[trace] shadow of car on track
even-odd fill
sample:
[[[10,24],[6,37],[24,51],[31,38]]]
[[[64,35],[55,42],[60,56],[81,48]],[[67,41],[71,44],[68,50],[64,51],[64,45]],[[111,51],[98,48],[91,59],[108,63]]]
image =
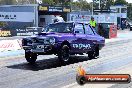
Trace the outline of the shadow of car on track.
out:
[[[23,63],[9,66],[7,66],[7,68],[18,69],[29,70],[33,71],[37,71],[46,69],[50,69],[59,67],[68,65],[81,62],[89,60],[88,57],[84,56],[72,56],[71,58],[71,62],[68,64],[64,65],[60,63],[57,57],[52,58],[48,59],[40,60],[36,61],[36,63],[31,65],[32,64],[27,63]]]

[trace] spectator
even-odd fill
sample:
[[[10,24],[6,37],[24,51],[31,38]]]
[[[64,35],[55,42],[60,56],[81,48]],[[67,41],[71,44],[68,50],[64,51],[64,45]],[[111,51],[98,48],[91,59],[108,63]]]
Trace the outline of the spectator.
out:
[[[95,28],[97,23],[96,22],[93,17],[91,17],[90,24],[93,28]]]
[[[55,16],[54,23],[59,22],[64,22],[64,19],[60,16]]]
[[[126,24],[125,21],[122,21],[122,25],[121,26],[122,30],[124,30]]]
[[[98,34],[102,36],[103,36],[104,32],[102,24],[99,24],[98,29]]]

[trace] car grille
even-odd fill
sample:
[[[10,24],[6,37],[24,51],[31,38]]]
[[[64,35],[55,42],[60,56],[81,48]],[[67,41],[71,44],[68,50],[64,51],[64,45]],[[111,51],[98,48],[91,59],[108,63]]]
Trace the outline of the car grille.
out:
[[[37,43],[42,44],[47,44],[45,45],[50,44],[48,39],[42,38],[44,39],[40,38],[42,39],[38,38],[32,38],[30,39],[23,39],[22,42],[23,47],[24,46],[28,45],[32,45],[34,43],[39,44]]]
[[[32,41],[27,39],[23,39],[22,42],[22,46],[24,46],[32,44]]]
[[[32,38],[32,42],[35,43],[44,43],[44,39],[34,38]]]

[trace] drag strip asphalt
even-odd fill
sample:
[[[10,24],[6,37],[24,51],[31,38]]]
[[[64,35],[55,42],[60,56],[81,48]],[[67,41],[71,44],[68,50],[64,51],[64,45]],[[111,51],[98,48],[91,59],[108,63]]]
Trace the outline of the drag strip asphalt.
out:
[[[65,88],[65,86],[76,82],[76,74],[77,68],[79,65],[83,65],[81,66],[85,68],[88,73],[103,73],[109,71],[126,66],[127,65],[132,63],[132,52],[129,51],[132,51],[132,40],[123,40],[125,41],[120,41],[106,44],[106,45],[100,52],[100,57],[97,59],[88,60],[87,55],[79,56],[73,56],[71,57],[72,59],[71,63],[67,64],[68,65],[63,65],[60,63],[59,62],[56,56],[52,55],[39,56],[36,64],[35,65],[31,65],[27,63],[23,55],[20,57],[12,57],[10,60],[10,56],[8,59],[4,59],[0,60],[0,88],[60,88],[64,87]]]

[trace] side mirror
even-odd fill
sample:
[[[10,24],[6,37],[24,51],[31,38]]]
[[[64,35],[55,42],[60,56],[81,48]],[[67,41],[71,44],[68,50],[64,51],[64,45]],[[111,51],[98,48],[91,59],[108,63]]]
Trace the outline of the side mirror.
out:
[[[79,31],[75,31],[74,33],[79,33]]]

